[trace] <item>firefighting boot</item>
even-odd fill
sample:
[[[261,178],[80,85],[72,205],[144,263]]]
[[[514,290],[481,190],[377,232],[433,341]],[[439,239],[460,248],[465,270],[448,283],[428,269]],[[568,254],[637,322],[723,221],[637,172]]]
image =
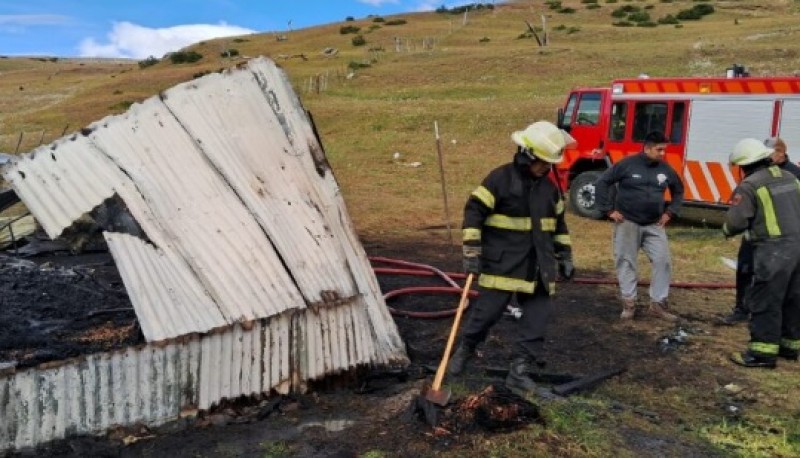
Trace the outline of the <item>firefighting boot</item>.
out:
[[[531,365],[527,359],[523,358],[516,358],[511,363],[509,372],[505,380],[505,384],[508,389],[519,396],[524,398],[536,396],[537,392],[537,385],[528,375]]]
[[[730,314],[723,317],[720,321],[721,324],[729,326],[748,321],[749,319],[749,312],[742,307],[736,306]]]
[[[475,355],[475,347],[465,343],[461,342],[451,357],[449,362],[447,371],[448,375],[453,376],[459,375],[465,369],[466,365]]]
[[[788,360],[797,362],[800,358],[800,351],[781,346],[779,349],[778,356]]]
[[[623,309],[619,317],[623,320],[630,320],[634,318],[635,312],[635,307],[636,305],[635,298],[623,298],[622,301]]]
[[[740,353],[734,353],[730,358],[733,362],[741,366],[752,368],[776,368],[776,355],[768,355],[754,352],[750,350],[745,351]]]
[[[669,321],[678,321],[678,317],[668,311],[667,301],[657,302],[653,301],[651,304],[649,310],[650,314],[659,318]]]

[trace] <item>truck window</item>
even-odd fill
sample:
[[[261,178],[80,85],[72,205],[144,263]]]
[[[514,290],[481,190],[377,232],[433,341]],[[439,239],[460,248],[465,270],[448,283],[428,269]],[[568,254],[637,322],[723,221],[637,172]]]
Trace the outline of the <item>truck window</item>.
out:
[[[609,134],[608,136],[610,141],[617,142],[623,141],[625,136],[627,115],[627,102],[615,102],[611,108],[611,121],[609,129]]]
[[[670,143],[677,144],[682,143],[684,122],[685,102],[676,102],[673,106],[670,134]]]
[[[564,111],[564,124],[568,126],[572,124],[572,118],[578,95],[577,93],[572,93],[570,96]]]
[[[667,104],[663,102],[642,102],[636,104],[634,115],[634,121],[632,139],[635,142],[643,142],[645,137],[649,132],[656,131],[666,132],[667,112]]]
[[[600,104],[601,94],[598,92],[587,92],[582,95],[578,108],[575,120],[575,123],[579,125],[595,125],[598,123],[600,108]]]

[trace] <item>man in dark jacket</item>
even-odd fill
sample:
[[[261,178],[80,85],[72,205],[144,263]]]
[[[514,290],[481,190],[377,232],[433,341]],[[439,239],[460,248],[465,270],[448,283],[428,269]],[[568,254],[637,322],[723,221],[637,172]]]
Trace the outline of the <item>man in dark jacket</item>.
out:
[[[679,176],[670,165],[664,161],[667,140],[663,133],[657,131],[646,134],[642,152],[623,159],[604,172],[595,184],[597,208],[614,221],[614,255],[623,308],[620,318],[626,320],[634,318],[638,284],[637,261],[639,248],[643,250],[652,264],[652,278],[649,292],[651,314],[666,320],[677,321],[677,316],[669,312],[667,302],[671,277],[671,259],[665,227],[672,218],[677,215],[683,200],[684,188]],[[609,200],[609,188],[617,184],[617,193],[615,203]],[[671,195],[671,202],[666,201],[664,192],[668,189]]]
[[[474,355],[476,347],[486,339],[489,329],[499,320],[515,293],[523,314],[517,322],[517,335],[512,350],[512,361],[506,385],[521,397],[536,394],[536,385],[528,374],[544,341],[544,334],[552,308],[551,296],[555,293],[556,269],[566,279],[572,278],[574,271],[571,254],[571,243],[564,216],[565,207],[561,194],[547,175],[553,164],[562,161],[563,149],[575,139],[549,122],[539,121],[511,135],[518,147],[513,162],[494,169],[472,193],[465,206],[463,228],[464,267],[467,272],[480,275],[478,282],[479,298],[468,310],[466,322],[461,331],[460,343],[451,360],[448,371],[452,376],[462,372],[467,362]]]
[[[736,292],[734,308],[730,314],[722,318],[721,323],[727,325],[733,325],[739,323],[748,321],[750,313],[744,302],[745,293],[748,286],[752,281],[753,275],[753,260],[752,245],[749,240],[743,237],[740,246],[737,257],[736,282]],[[774,150],[770,158],[772,162],[783,170],[788,172],[800,179],[800,168],[794,163],[789,161],[786,144],[780,137],[771,137],[764,140],[764,145]]]
[[[758,140],[749,138],[738,142],[730,158],[731,164],[741,166],[746,176],[735,191],[723,225],[723,233],[729,237],[743,232],[752,245],[753,265],[753,278],[745,293],[744,302],[751,314],[750,323],[750,341],[745,352],[734,354],[731,358],[735,363],[747,367],[762,367],[775,368],[777,356],[797,361],[800,348],[800,184],[794,175],[783,171],[769,159],[773,151]]]

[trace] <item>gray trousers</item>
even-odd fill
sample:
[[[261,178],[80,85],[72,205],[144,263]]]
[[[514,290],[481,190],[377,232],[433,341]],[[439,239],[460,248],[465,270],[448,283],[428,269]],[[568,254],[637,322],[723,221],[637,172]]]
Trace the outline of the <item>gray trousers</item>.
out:
[[[637,295],[637,285],[638,279],[637,258],[640,247],[649,259],[652,266],[652,277],[649,291],[651,302],[665,302],[668,296],[671,277],[671,258],[665,229],[654,224],[650,225],[640,225],[626,220],[620,223],[615,223],[613,239],[615,265],[622,299],[635,299]]]

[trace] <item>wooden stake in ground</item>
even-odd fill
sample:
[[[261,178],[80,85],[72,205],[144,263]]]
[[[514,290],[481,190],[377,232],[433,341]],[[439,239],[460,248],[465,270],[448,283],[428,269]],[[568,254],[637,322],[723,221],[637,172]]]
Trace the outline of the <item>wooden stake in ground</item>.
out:
[[[451,248],[454,246],[450,221],[451,221],[448,203],[448,199],[446,190],[446,186],[442,152],[440,136],[439,135],[438,124],[435,120],[434,124],[435,136],[440,175],[446,222],[446,227],[448,235],[448,241]]]

